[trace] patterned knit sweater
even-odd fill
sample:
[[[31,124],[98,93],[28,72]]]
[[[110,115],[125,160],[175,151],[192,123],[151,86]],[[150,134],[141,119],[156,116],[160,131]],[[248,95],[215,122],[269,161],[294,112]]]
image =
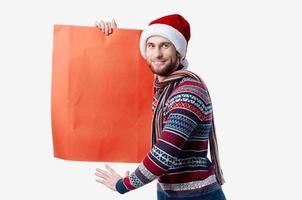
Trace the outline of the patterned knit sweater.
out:
[[[122,194],[140,187],[158,178],[157,189],[167,196],[181,199],[181,198],[201,195],[220,188],[216,180],[214,166],[208,158],[207,159],[209,135],[211,131],[212,122],[212,106],[206,85],[202,82],[198,82],[190,78],[182,78],[172,92],[165,104],[163,115],[163,129],[159,138],[150,151],[133,173],[117,182],[116,187],[117,191]],[[157,103],[158,98],[162,91],[159,90],[155,92],[153,103],[153,110]]]

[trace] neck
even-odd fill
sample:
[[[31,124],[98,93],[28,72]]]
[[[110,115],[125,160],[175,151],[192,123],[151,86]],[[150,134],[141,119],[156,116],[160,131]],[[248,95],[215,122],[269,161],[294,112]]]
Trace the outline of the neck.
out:
[[[179,66],[175,68],[169,75],[165,76],[156,75],[159,82],[161,82],[165,80],[170,74],[176,71],[183,69],[183,66],[180,64],[177,65]]]
[[[157,75],[158,81],[161,82],[165,80],[167,76],[161,76]]]

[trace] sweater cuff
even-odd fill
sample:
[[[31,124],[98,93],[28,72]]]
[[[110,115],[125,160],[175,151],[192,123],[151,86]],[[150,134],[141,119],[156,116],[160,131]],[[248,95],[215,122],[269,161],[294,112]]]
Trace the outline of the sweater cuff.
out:
[[[126,187],[123,182],[123,179],[119,179],[115,186],[116,190],[121,194],[123,194],[129,191]]]

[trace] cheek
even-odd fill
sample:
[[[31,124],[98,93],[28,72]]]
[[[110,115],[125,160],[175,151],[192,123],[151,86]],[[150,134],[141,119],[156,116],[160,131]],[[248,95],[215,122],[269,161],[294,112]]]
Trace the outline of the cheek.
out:
[[[173,55],[172,53],[171,58],[171,59],[173,62],[177,62],[178,58],[178,56],[177,55]]]
[[[150,59],[152,55],[153,54],[149,51],[151,50],[146,50],[145,54],[146,58],[146,59]]]
[[[166,56],[171,57],[169,58],[173,61],[177,60],[177,54],[175,50],[169,49],[165,52]]]

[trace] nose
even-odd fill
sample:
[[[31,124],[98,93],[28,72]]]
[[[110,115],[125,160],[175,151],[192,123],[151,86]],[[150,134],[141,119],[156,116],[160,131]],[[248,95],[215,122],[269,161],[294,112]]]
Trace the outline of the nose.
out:
[[[161,50],[158,46],[156,49],[155,47],[154,53],[154,57],[159,58],[161,58],[163,55]]]

